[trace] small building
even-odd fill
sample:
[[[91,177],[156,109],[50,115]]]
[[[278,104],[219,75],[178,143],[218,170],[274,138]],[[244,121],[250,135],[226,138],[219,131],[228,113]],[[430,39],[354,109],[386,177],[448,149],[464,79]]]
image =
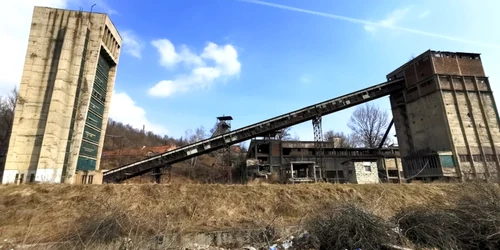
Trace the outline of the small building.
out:
[[[342,163],[344,169],[347,174],[344,178],[347,183],[360,184],[372,184],[380,182],[379,177],[377,160],[373,159],[353,159]]]

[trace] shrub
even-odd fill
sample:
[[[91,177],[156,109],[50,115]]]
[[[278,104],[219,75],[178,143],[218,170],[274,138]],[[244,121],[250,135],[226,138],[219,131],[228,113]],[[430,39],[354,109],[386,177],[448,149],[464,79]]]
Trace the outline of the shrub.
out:
[[[396,226],[354,204],[342,204],[338,205],[329,205],[319,210],[313,218],[308,222],[306,227],[313,237],[317,239],[321,249],[354,249],[358,248],[367,249],[383,249],[388,245],[400,245],[405,243],[404,241],[394,229]]]

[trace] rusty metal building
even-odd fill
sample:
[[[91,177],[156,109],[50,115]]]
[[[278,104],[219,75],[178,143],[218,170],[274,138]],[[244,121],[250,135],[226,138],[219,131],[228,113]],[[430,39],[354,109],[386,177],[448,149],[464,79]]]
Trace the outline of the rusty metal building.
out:
[[[402,180],[402,166],[398,148],[392,148],[373,149],[365,148],[338,148],[334,142],[323,142],[324,157],[323,155],[324,172],[323,176],[326,181],[343,183],[348,182],[353,179],[351,175],[355,174],[359,177],[362,174],[351,172],[349,168],[349,162],[366,162],[375,163],[377,174],[381,182],[398,182]],[[250,143],[247,155],[247,172],[250,178],[256,175],[264,176],[266,174],[275,178],[281,182],[284,182],[283,178],[284,172],[289,168],[290,164],[314,164],[316,161],[316,153],[315,142],[311,141],[286,141],[266,138],[260,139],[253,139]]]
[[[406,178],[426,178],[430,179],[449,178],[458,178],[464,180],[475,178],[488,179],[496,178],[500,166],[498,152],[500,144],[500,137],[498,113],[488,78],[485,74],[479,54],[471,53],[448,52],[434,51],[429,50],[420,55],[387,75],[388,80],[405,78],[406,87],[404,91],[390,96],[395,126]]]

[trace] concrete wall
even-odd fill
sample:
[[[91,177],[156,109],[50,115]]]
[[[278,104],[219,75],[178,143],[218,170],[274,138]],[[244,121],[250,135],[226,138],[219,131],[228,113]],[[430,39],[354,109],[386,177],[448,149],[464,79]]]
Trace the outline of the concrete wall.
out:
[[[457,155],[461,172],[465,179],[476,178],[496,178],[498,159],[498,149],[500,145],[500,131],[498,123],[496,109],[492,93],[487,78],[481,77],[449,77],[443,76],[439,78],[443,91],[443,97],[446,107],[447,117]]]
[[[99,170],[97,171],[76,171],[73,177],[72,183],[75,184],[102,184],[103,178],[103,172]],[[82,183],[83,180],[85,180],[85,183]],[[90,182],[90,178],[92,179]],[[85,178],[81,178],[84,177],[85,175]]]
[[[64,175],[69,180],[73,180],[73,176],[84,127],[80,125],[85,118],[96,69],[97,60],[100,48],[104,46],[102,39],[106,24],[118,38],[116,43],[121,44],[119,36],[106,15],[41,7],[35,7],[33,14],[29,40],[14,119],[12,135],[6,161],[3,183],[14,182],[16,174],[24,176],[24,180],[31,180],[33,175],[35,181],[52,182],[61,182]],[[77,109],[77,123],[74,127],[73,138],[68,137],[72,121],[73,108]],[[90,40],[87,46],[87,54],[83,55],[86,32],[90,29]],[[67,172],[63,172],[65,157],[69,158],[70,166]],[[108,86],[112,92],[115,71]],[[119,53],[119,46],[115,46],[116,63]],[[80,66],[85,63],[83,75],[80,75]],[[70,152],[67,152],[68,138],[71,142]],[[80,85],[81,90],[79,97],[76,88]],[[81,60],[84,55],[86,60]]]
[[[382,160],[386,161],[384,163],[387,169],[390,170],[398,170],[402,171],[402,165],[401,158],[387,158]]]

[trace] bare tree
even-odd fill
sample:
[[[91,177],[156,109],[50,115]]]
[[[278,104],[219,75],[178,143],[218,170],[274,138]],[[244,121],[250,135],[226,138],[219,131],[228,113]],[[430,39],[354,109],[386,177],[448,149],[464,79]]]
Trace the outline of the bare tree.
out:
[[[18,96],[18,92],[16,86],[8,95],[4,97],[0,97],[0,155],[5,153],[8,148],[10,137],[12,129],[14,114],[15,107]]]
[[[355,136],[341,132],[335,132],[332,130],[328,130],[324,135],[324,141],[335,142],[339,144],[335,145],[337,147],[344,148],[348,148],[355,147],[357,144],[357,139]]]
[[[276,135],[276,139],[280,140],[289,141],[296,141],[300,140],[300,138],[295,132],[293,136],[292,137],[291,131],[291,127],[289,127],[282,129],[280,133]]]
[[[354,136],[359,137],[360,145],[371,148],[376,147],[381,141],[390,121],[387,112],[383,111],[377,106],[370,104],[364,104],[366,105],[359,106],[353,113],[349,121],[348,126],[353,132]]]
[[[194,130],[194,132],[190,129],[186,130],[185,133],[185,139],[189,145],[190,144],[191,144],[202,140],[207,138],[207,134],[205,129],[202,125]],[[190,164],[191,168],[194,168],[195,167],[197,163],[198,157],[194,157],[190,159]]]

